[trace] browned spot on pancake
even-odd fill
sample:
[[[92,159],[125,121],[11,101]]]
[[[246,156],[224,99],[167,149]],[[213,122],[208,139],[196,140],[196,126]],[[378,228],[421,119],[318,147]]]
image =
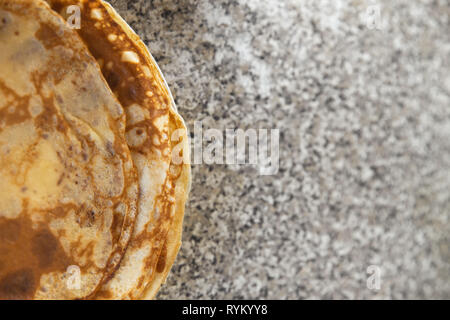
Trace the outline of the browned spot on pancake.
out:
[[[32,270],[28,268],[24,268],[7,274],[0,279],[0,298],[13,300],[20,299],[31,299],[35,291],[36,284],[36,280],[34,274]]]
[[[162,273],[165,269],[167,257],[167,243],[165,242],[159,258],[158,261],[156,268],[156,270],[158,273]]]
[[[139,101],[139,92],[143,92],[143,90],[139,84],[131,83],[130,84],[128,88],[127,97],[130,101]]]
[[[95,298],[98,299],[103,299],[108,300],[112,298],[112,294],[109,290],[105,290],[101,289],[96,293]]]
[[[11,24],[11,17],[6,11],[2,11],[1,13],[0,11],[0,30],[4,29],[10,22]]]
[[[70,205],[66,205],[66,207],[62,206],[59,206],[51,210],[50,213],[56,217],[59,218],[65,217],[69,211],[71,206]],[[75,207],[74,205],[73,207]]]
[[[35,120],[35,126],[45,132],[56,130],[61,132],[65,132],[68,128],[66,123],[59,114],[59,113],[55,106],[54,101],[54,97],[52,96],[48,98],[42,98],[43,102],[43,110],[39,116]]]
[[[8,96],[14,98],[10,105],[4,105],[4,106],[0,105],[0,122],[4,122],[8,126],[18,124],[24,122],[31,117],[28,108],[30,100],[30,96],[29,95],[21,97],[15,91],[10,88],[6,86],[7,85],[0,80],[0,90],[4,92]]]
[[[107,71],[103,74],[105,74],[105,78],[107,81],[111,89],[114,90],[117,88],[120,83],[120,77],[118,73],[113,70],[111,71]]]
[[[117,241],[120,236],[122,228],[123,228],[124,218],[122,215],[118,214],[114,214],[113,219],[112,225],[110,229],[111,229],[112,234],[113,238],[113,241]]]
[[[73,49],[69,50],[61,50],[55,49],[51,51],[52,47],[60,46],[63,48],[68,49],[64,42],[64,38],[69,38],[74,36],[72,34],[66,33],[60,36],[56,33],[58,26],[53,26],[42,24],[40,28],[36,33],[36,38],[47,48],[49,57],[50,58],[46,66],[43,70],[35,71],[31,73],[32,80],[38,92],[41,93],[42,91],[43,84],[51,81],[55,84],[59,84],[66,76],[78,68],[79,68],[79,61],[77,61],[76,56]],[[59,96],[60,104],[64,102]]]
[[[2,231],[0,234],[0,241],[4,243],[10,243],[16,241],[17,241],[18,237],[20,233],[21,225],[17,220],[8,220],[3,223],[3,225],[0,225],[0,230]]]
[[[66,8],[66,4],[63,3],[58,1],[52,1],[50,0],[46,2],[49,2],[51,5],[53,10],[61,14],[65,13],[62,10]]]
[[[34,255],[38,258],[40,268],[45,268],[49,266],[52,262],[58,246],[58,242],[54,236],[49,231],[44,229],[44,230],[38,232],[33,236],[32,241],[32,251]]]
[[[44,23],[41,23],[41,25],[39,29],[36,33],[35,35],[38,40],[43,44],[45,48],[50,49],[56,46],[65,44],[63,42],[59,35],[55,32],[55,28]]]
[[[57,184],[58,186],[61,185],[61,184],[64,179],[65,175],[66,174],[62,173],[59,178]]]
[[[25,209],[23,213],[16,219],[7,219],[0,216],[0,300],[5,299],[32,299],[39,285],[39,281],[42,275],[48,273],[56,271],[65,271],[67,267],[74,264],[67,256],[58,240],[48,228],[46,224],[33,225]]]

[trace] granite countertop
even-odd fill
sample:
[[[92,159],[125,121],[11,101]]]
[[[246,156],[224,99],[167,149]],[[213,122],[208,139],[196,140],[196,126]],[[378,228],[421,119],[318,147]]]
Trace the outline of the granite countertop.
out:
[[[280,129],[280,164],[278,174],[263,176],[251,166],[193,164],[192,191],[186,213],[182,248],[167,283],[159,294],[159,299],[206,299],[393,298],[450,298],[450,213],[450,7],[448,1],[316,0],[198,0],[110,1],[149,46],[164,74],[190,130],[200,121],[203,127],[221,130],[259,128]],[[379,289],[367,285],[369,266],[375,266],[381,273]]]

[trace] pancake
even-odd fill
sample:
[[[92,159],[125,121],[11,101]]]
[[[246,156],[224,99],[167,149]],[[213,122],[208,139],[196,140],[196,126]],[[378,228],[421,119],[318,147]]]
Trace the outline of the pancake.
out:
[[[154,294],[146,294],[146,288],[153,288],[151,292],[156,292],[168,273],[174,261],[180,245],[185,204],[189,190],[190,168],[188,161],[177,161],[177,158],[188,159],[189,155],[187,132],[184,122],[177,112],[174,101],[158,67],[145,45],[108,3],[98,0],[48,0],[52,8],[63,16],[67,16],[66,12],[69,5],[78,5],[81,10],[81,28],[77,30],[92,54],[97,60],[108,83],[127,113],[126,138],[138,173],[140,189],[138,214],[134,231],[129,247],[119,268],[110,281],[105,284],[94,298],[101,299],[126,299],[153,298]],[[180,157],[173,157],[174,153]]]
[[[69,28],[62,18],[41,0],[0,0],[0,299],[70,299],[91,298],[116,270],[125,252],[132,233],[137,210],[138,183],[136,173],[125,137],[125,112],[105,81],[97,64],[76,32]]]

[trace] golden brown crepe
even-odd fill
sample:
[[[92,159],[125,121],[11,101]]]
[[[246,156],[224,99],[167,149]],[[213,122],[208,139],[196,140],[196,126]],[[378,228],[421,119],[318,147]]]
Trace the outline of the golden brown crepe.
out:
[[[103,78],[97,64],[75,31],[69,28],[62,18],[54,12],[42,0],[0,0],[0,299],[68,299],[92,297],[117,268],[127,247],[133,228],[136,212],[138,187],[136,174],[125,138],[125,113]],[[71,286],[70,269],[80,271],[80,284]]]
[[[188,161],[178,163],[177,159],[184,160],[188,159],[187,131],[183,121],[176,111],[174,101],[157,65],[141,40],[107,2],[96,0],[48,0],[52,8],[63,16],[67,16],[67,8],[72,5],[77,5],[81,10],[81,27],[78,32],[99,64],[108,83],[122,105],[125,109],[127,116],[126,136],[139,177],[140,185],[139,210],[132,239],[120,267],[110,281],[104,285],[95,297],[99,299],[124,299],[153,298],[162,283],[165,279],[174,261],[181,243],[182,224],[186,199],[189,190],[190,168]],[[178,157],[173,158],[173,153],[177,153]]]
[[[47,0],[51,8],[41,0],[0,0],[0,292],[1,299],[152,299],[165,280],[180,248],[184,208],[189,189],[190,173],[187,131],[182,118],[178,115],[173,99],[158,67],[145,45],[108,3],[98,0]],[[76,32],[63,19],[74,13],[75,4],[81,11],[81,28]]]

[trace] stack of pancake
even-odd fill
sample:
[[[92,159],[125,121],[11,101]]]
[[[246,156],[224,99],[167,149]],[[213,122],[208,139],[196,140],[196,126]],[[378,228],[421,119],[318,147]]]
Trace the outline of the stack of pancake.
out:
[[[166,278],[180,247],[184,209],[189,189],[190,174],[187,130],[176,109],[173,99],[158,67],[144,44],[109,4],[100,0],[0,0],[0,299],[152,299]],[[79,18],[79,28],[74,28],[73,20]]]

